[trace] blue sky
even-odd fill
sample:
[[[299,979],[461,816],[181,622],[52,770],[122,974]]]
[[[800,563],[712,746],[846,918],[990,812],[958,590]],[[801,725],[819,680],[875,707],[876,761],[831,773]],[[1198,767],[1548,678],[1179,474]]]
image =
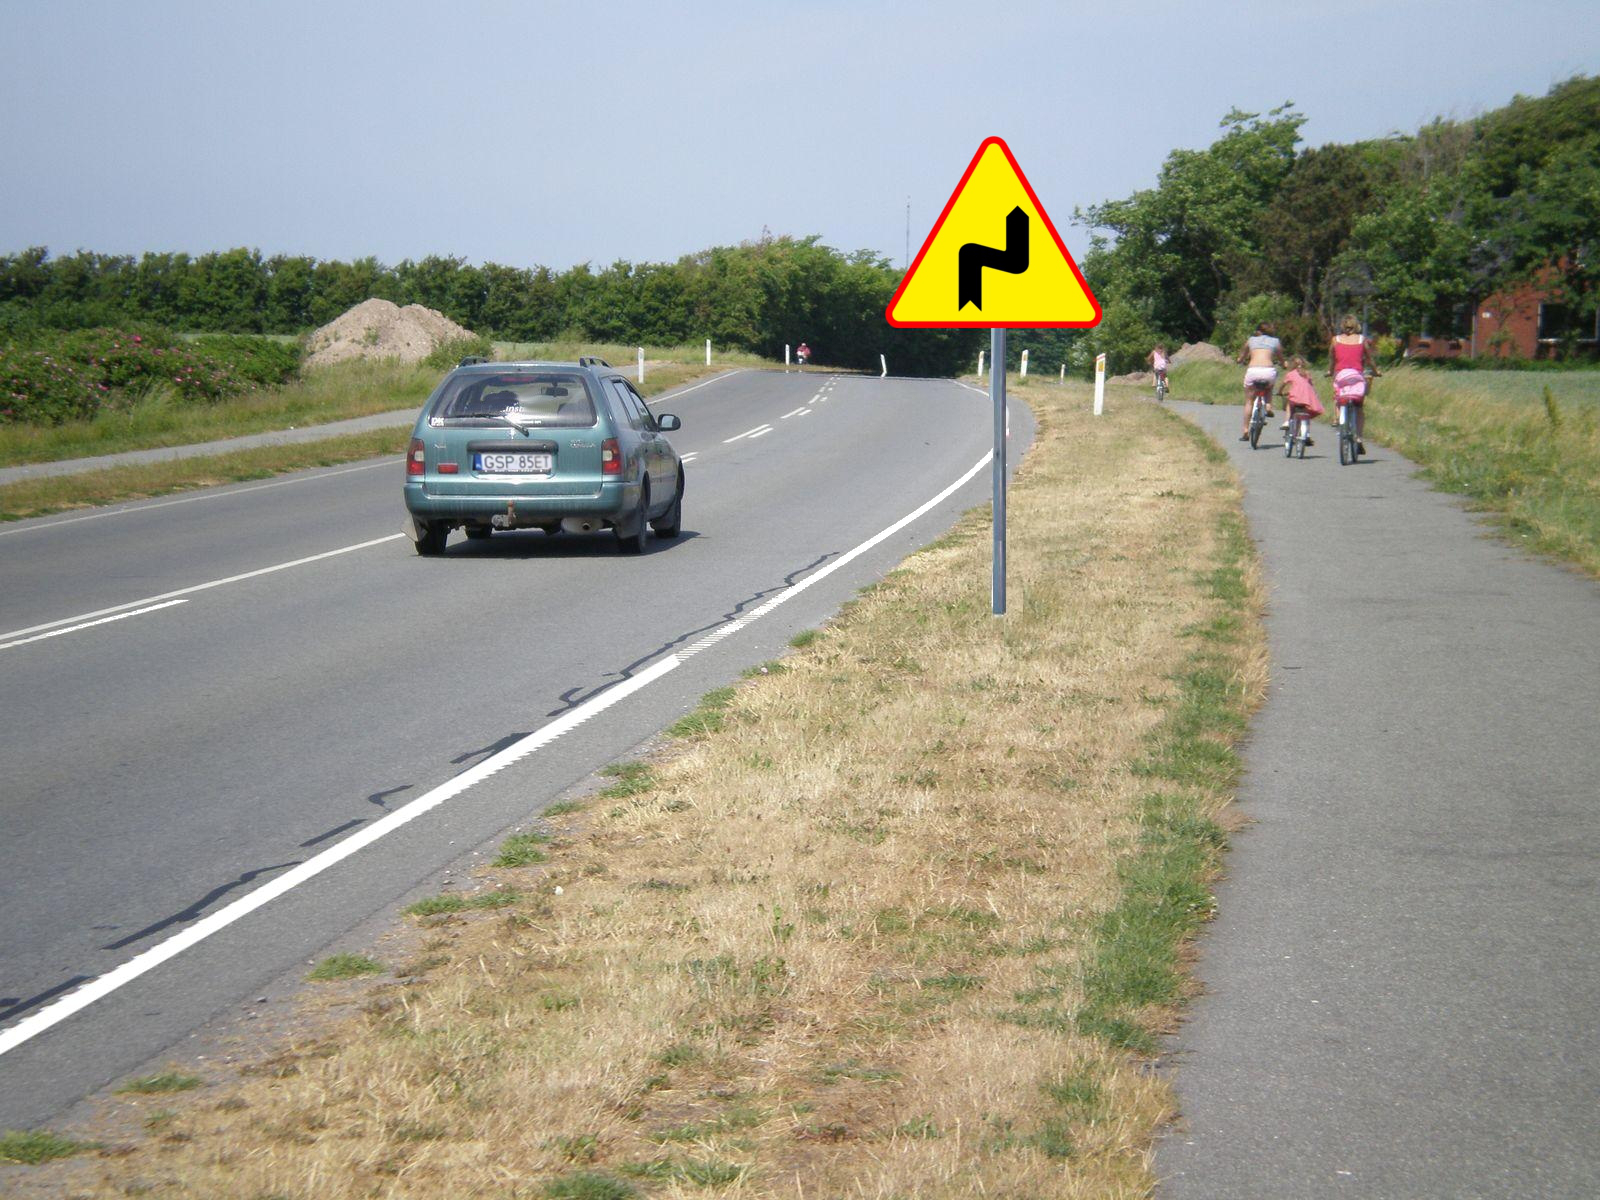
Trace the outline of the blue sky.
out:
[[[1436,114],[1464,118],[1577,73],[1600,74],[1600,25],[1593,0],[1342,3],[1008,3],[625,3],[395,2],[140,3],[0,1],[7,62],[0,82],[0,253],[47,244],[53,253],[220,249],[237,245],[344,260],[369,254],[389,263],[437,252],[524,266],[662,260],[763,234],[819,234],[828,245],[904,258],[908,199],[913,254],[983,138],[1004,136],[1075,256],[1087,248],[1088,231],[1069,226],[1073,208],[1149,186],[1169,149],[1209,143],[1225,111],[1297,103],[1311,145],[1410,130]]]

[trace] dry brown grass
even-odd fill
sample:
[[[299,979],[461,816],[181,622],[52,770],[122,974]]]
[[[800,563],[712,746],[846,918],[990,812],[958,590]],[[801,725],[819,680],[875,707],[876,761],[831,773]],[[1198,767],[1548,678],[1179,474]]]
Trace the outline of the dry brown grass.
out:
[[[737,692],[716,731],[676,744],[651,769],[648,791],[626,786],[554,821],[546,864],[486,871],[484,883],[518,888],[525,898],[507,910],[425,918],[435,963],[422,978],[368,985],[363,1009],[240,1076],[167,1098],[161,1131],[76,1168],[73,1194],[115,1197],[134,1184],[164,1196],[402,1197],[612,1195],[771,1197],[1147,1196],[1152,1135],[1172,1114],[1170,1094],[1142,1059],[1060,1021],[1018,1019],[1018,1012],[1071,1012],[1085,1003],[1084,965],[1101,919],[1125,894],[1119,869],[1138,853],[1151,750],[1180,704],[1180,676],[1229,604],[1210,583],[1238,497],[1225,463],[1143,403],[1092,419],[1082,388],[1018,387],[1040,416],[1040,436],[1011,493],[1011,613],[988,615],[988,522],[979,512],[856,602],[819,639]],[[1249,618],[1242,634],[1207,650],[1241,702],[1261,687],[1260,635]],[[1168,1005],[1132,1013],[1147,1029],[1171,1023]],[[1225,788],[1201,795],[1205,812],[1221,811]]]

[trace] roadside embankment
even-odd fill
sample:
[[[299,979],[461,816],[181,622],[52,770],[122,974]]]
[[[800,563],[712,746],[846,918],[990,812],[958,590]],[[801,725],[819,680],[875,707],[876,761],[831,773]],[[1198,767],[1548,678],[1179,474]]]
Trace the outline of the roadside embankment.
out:
[[[633,1195],[847,1196],[1148,1195],[1150,1144],[1173,1106],[1149,1059],[1186,993],[1182,947],[1205,918],[1238,766],[1232,747],[1264,683],[1259,596],[1236,480],[1222,452],[1189,426],[1141,401],[1092,417],[1086,388],[1017,384],[1039,427],[1010,495],[1010,613],[989,614],[989,518],[979,509],[741,687],[711,694],[641,761],[615,765],[606,790],[528,818],[468,890],[413,905],[414,957],[362,965],[364,981],[311,986],[350,988],[350,1003],[242,1066],[173,1064],[197,1084],[178,1094],[120,1096],[102,1128],[56,1131],[105,1147],[50,1166],[14,1169],[3,1183],[111,1197],[134,1184],[167,1195],[623,1197]]]

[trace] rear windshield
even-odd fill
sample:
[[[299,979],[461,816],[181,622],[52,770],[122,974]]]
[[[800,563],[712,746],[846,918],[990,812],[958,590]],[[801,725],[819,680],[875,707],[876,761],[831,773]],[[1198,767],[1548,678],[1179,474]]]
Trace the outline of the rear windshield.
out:
[[[447,381],[430,415],[433,420],[451,421],[475,419],[504,420],[509,416],[519,423],[553,427],[586,427],[596,425],[596,409],[585,377],[575,373],[554,371],[495,374],[465,373]]]

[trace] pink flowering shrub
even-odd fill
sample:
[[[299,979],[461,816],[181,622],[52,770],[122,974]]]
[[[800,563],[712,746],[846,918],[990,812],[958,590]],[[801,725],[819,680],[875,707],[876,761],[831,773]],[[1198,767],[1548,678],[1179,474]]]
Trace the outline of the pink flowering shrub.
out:
[[[39,332],[20,345],[0,347],[0,423],[57,423],[93,416],[104,409],[124,406],[157,388],[168,386],[181,402],[208,403],[245,389],[249,383],[238,378],[227,363],[199,353],[164,331],[138,331],[103,328],[64,332]]]

